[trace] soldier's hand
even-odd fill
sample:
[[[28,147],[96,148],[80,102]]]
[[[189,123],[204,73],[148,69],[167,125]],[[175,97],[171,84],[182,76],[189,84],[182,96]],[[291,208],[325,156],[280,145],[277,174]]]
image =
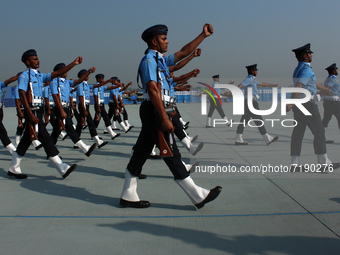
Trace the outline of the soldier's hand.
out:
[[[94,73],[96,69],[96,67],[92,67],[89,69],[90,73]]]
[[[201,54],[201,50],[202,49],[198,48],[194,51],[194,57],[199,57]]]
[[[63,109],[60,113],[60,117],[63,119],[66,119],[67,115]]]
[[[195,69],[193,75],[193,77],[196,77],[200,72],[200,70],[199,69]]]
[[[88,112],[85,110],[84,109],[83,116],[86,117],[88,116]]]
[[[83,59],[80,55],[79,57],[78,57],[74,60],[74,64],[78,65],[82,63]]]
[[[329,95],[333,95],[332,91],[330,89],[326,88],[326,94]]]
[[[205,36],[205,37],[209,37],[210,36],[213,34],[213,28],[211,24],[206,23],[203,28],[203,32]]]
[[[24,118],[24,114],[22,112],[18,112],[18,116],[20,119]]]
[[[162,128],[164,132],[168,132],[173,133],[175,128],[174,127],[171,121],[169,121],[171,120],[167,118],[163,120],[162,123]]]
[[[39,119],[34,115],[32,114],[30,117],[30,122],[33,124],[38,124],[39,123]]]
[[[288,104],[286,107],[286,111],[289,112],[294,106],[294,104]]]

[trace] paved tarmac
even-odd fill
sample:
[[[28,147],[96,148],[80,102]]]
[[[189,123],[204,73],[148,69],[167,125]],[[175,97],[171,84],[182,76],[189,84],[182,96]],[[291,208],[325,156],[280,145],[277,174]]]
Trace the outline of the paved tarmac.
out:
[[[138,115],[139,105],[127,105],[130,121],[136,127],[113,141],[102,133],[104,123],[100,123],[99,134],[110,143],[101,149],[95,150],[90,158],[73,148],[72,140],[58,141],[57,146],[65,163],[78,163],[78,168],[64,181],[47,159],[43,149],[37,151],[31,146],[22,162],[22,171],[29,176],[27,180],[16,180],[6,176],[12,156],[2,147],[0,151],[0,255],[33,254],[92,254],[239,254],[243,255],[264,254],[340,254],[340,168],[330,173],[315,173],[316,159],[313,150],[313,137],[309,130],[306,131],[301,159],[311,168],[309,173],[284,173],[290,162],[289,149],[292,128],[281,126],[280,121],[293,118],[291,112],[286,116],[280,116],[279,109],[271,116],[263,116],[264,119],[281,119],[271,128],[271,122],[265,121],[268,133],[279,136],[279,141],[267,146],[256,128],[246,127],[243,139],[249,142],[248,146],[234,146],[236,126],[228,127],[221,125],[209,129],[205,128],[206,117],[200,114],[200,104],[178,104],[184,120],[190,121],[189,135],[199,135],[198,141],[206,143],[201,151],[193,158],[178,141],[185,163],[200,161],[200,168],[191,176],[199,186],[211,189],[217,185],[223,186],[222,194],[215,200],[198,211],[173,179],[163,160],[147,160],[142,173],[149,175],[147,179],[138,181],[139,198],[151,201],[151,207],[146,209],[119,208],[119,200],[123,184],[124,172],[133,146],[140,131],[140,123]],[[339,162],[340,137],[336,121],[333,117],[326,134],[336,142],[327,146],[329,158],[335,162]],[[14,139],[17,122],[14,108],[4,108],[4,122],[10,137]],[[232,116],[231,102],[222,104],[228,116]],[[92,143],[87,129],[81,135],[86,144]],[[268,109],[271,102],[260,102],[260,109]],[[268,172],[244,173],[251,170],[260,170]],[[233,116],[233,121],[239,121],[240,116]],[[275,169],[275,173],[268,173],[269,169]],[[320,112],[324,111],[320,102]],[[219,118],[216,111],[214,117]]]

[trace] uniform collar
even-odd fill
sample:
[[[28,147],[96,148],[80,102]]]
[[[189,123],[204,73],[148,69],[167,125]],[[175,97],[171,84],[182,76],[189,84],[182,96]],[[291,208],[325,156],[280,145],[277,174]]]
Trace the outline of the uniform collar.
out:
[[[311,67],[311,64],[310,63],[301,61],[300,63],[299,61],[299,65],[306,65]]]
[[[152,55],[156,57],[156,56],[158,52],[158,57],[159,59],[163,58],[164,54],[163,56],[163,53],[161,53],[155,50],[149,49],[148,49],[147,53]]]
[[[28,68],[27,71],[29,72],[30,69],[34,74],[38,74],[40,72],[36,69],[34,69]]]

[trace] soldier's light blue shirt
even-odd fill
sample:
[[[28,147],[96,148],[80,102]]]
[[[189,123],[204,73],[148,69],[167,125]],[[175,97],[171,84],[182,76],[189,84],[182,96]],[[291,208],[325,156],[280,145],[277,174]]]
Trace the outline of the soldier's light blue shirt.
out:
[[[245,96],[245,98],[248,94],[248,87],[252,87],[252,96],[257,98],[258,96],[257,86],[259,85],[259,82],[255,80],[255,77],[249,74],[241,83],[245,88],[244,92]]]
[[[51,93],[50,86],[46,86],[44,87],[43,88],[43,94],[44,98],[48,98],[50,102],[54,102],[54,101],[53,97]]]
[[[93,85],[89,85],[86,81],[84,81],[78,85],[77,88],[77,99],[79,103],[79,96],[83,96],[85,100],[90,100],[90,90],[93,89]]]
[[[312,95],[315,95],[317,91],[316,82],[316,78],[310,64],[306,62],[299,62],[293,74],[293,79],[294,85],[296,88],[298,83],[302,84],[302,88],[306,89],[310,91]],[[301,97],[302,96],[304,94],[300,93]]]
[[[70,92],[72,89],[71,87],[75,86],[74,85],[74,81],[72,80],[68,80],[64,78],[59,78],[60,77],[53,79],[53,80],[50,84],[51,93],[52,95],[56,94],[60,94],[60,97],[61,101],[68,102],[69,102]]]
[[[156,51],[149,49],[148,49],[147,53],[142,59],[139,66],[139,72],[144,90],[146,91],[146,85],[149,81],[153,81],[157,82],[157,70]],[[168,67],[174,65],[174,54],[170,55],[167,57],[162,57],[162,53],[158,53],[158,73],[160,74],[159,81],[160,82],[162,82],[162,89],[164,89],[168,91],[170,90],[170,85],[167,80],[170,76],[169,70]]]
[[[16,99],[20,99],[19,91],[18,87],[19,86],[15,87],[14,92],[14,98]]]
[[[120,90],[119,88],[118,92],[118,96],[120,96],[122,98],[125,91],[124,90]]]
[[[72,97],[74,102],[75,99],[77,99],[77,90],[75,90],[75,91],[71,93],[70,91],[70,97]]]
[[[43,97],[43,93],[42,91],[44,86],[44,82],[52,81],[51,80],[51,73],[43,74],[36,70],[30,69],[28,69],[22,73],[21,74],[18,79],[18,86],[19,90],[22,90],[27,91],[29,80],[29,72],[30,74],[32,86],[33,94],[36,97]]]
[[[215,88],[215,86],[219,83],[216,81],[215,80],[212,86],[216,91],[219,96],[220,94],[220,88]],[[214,97],[217,97],[215,94],[214,92]]]
[[[170,85],[170,97],[174,97],[175,95],[175,87],[177,86],[177,82],[173,82],[173,78],[169,78],[168,80]]]
[[[114,99],[113,98],[114,94],[115,95],[117,99],[118,99],[116,95],[117,93],[116,94],[117,90],[120,90],[118,89],[120,88],[116,89],[109,90],[110,95],[109,98],[110,102],[113,102]]]
[[[336,76],[334,75],[329,75],[325,81],[324,84],[325,88],[327,86],[329,86],[329,88],[332,92],[334,96],[339,96],[340,94],[340,85],[338,81]]]
[[[93,94],[99,97],[97,98],[99,99],[104,99],[104,93],[107,89],[106,88],[108,87],[104,86],[100,86],[102,87],[93,88]],[[98,82],[97,84],[99,84]]]
[[[5,82],[0,82],[0,92],[2,92],[2,88],[6,87]]]
[[[6,87],[5,82],[0,82],[0,94],[1,96],[2,88]],[[2,104],[0,104],[0,108],[2,108]]]

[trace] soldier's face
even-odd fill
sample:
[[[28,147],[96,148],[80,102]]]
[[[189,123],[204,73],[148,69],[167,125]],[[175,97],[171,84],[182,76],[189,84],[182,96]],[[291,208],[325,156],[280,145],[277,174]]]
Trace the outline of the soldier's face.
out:
[[[252,70],[252,74],[255,78],[257,76],[258,70]]]
[[[158,40],[159,46],[160,46],[162,51],[161,53],[167,52],[168,48],[169,41],[168,40],[166,35],[158,35]]]
[[[309,62],[312,62],[312,54],[310,53],[306,53],[306,57]]]
[[[62,75],[61,76],[62,78],[66,78],[68,74],[68,72],[67,72]]]
[[[38,56],[31,56],[27,59],[26,63],[27,63],[29,68],[36,69],[38,69],[40,65],[40,62]]]

